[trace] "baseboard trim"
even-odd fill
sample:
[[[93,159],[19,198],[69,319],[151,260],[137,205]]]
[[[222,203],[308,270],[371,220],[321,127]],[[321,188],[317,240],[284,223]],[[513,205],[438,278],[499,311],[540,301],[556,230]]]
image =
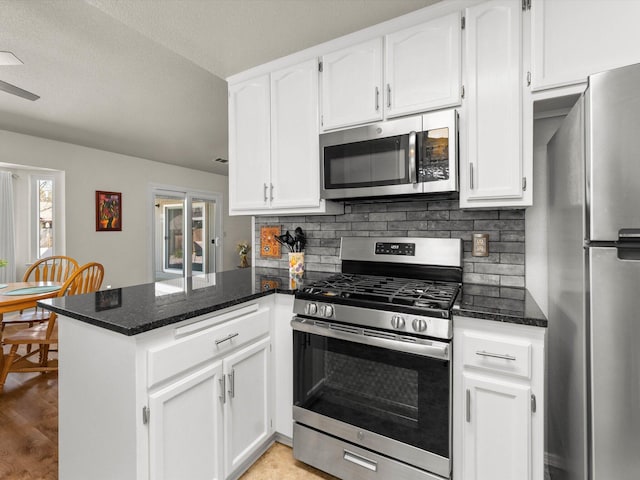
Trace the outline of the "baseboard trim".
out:
[[[280,443],[289,447],[293,447],[293,441],[291,437],[284,435],[280,433],[276,432],[274,438],[275,442],[276,442]]]

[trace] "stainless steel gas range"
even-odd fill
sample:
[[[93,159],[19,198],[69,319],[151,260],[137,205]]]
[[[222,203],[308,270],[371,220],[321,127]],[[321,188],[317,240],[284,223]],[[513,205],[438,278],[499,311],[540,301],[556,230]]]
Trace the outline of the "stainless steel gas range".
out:
[[[462,276],[462,241],[456,239],[395,238],[354,237],[341,239],[342,273],[305,287],[296,294],[292,324],[294,336],[294,457],[342,479],[441,479],[451,477],[452,371],[451,341],[452,337],[451,310],[459,295]]]

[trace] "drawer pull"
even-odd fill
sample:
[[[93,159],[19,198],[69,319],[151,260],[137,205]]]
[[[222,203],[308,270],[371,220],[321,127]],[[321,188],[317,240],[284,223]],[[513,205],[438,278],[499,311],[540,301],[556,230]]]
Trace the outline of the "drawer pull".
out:
[[[344,460],[345,460],[375,472],[377,471],[377,462],[373,460],[367,458],[345,449],[343,455]]]
[[[515,361],[516,357],[511,355],[505,354],[500,354],[492,353],[484,351],[478,351],[477,350],[476,355],[488,357],[497,358],[506,360]]]
[[[216,347],[223,343],[231,340],[239,335],[238,333],[232,333],[234,334],[230,334],[226,337],[221,339],[215,340]]]

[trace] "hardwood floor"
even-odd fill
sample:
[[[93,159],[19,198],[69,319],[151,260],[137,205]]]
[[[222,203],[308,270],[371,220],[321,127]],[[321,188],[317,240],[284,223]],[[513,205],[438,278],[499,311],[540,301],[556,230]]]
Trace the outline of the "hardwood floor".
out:
[[[16,374],[10,373],[0,396],[0,479],[13,480],[54,480],[58,478],[58,402],[57,398],[58,388],[58,379],[57,372],[43,374],[39,373]]]

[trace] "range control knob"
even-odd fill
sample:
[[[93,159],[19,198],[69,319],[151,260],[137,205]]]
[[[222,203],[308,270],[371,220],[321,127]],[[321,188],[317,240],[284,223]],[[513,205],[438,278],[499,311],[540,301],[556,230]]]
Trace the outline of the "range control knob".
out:
[[[422,332],[426,330],[427,328],[427,324],[426,320],[417,318],[415,319],[414,319],[412,323],[413,329],[417,332]]]
[[[307,303],[305,307],[305,314],[310,315],[314,315],[317,313],[318,309],[316,304],[314,303]]]
[[[391,320],[391,324],[394,329],[403,329],[405,325],[405,320],[403,316],[399,315],[393,315]]]
[[[329,318],[333,316],[334,308],[330,305],[324,305],[320,307],[320,315]]]

